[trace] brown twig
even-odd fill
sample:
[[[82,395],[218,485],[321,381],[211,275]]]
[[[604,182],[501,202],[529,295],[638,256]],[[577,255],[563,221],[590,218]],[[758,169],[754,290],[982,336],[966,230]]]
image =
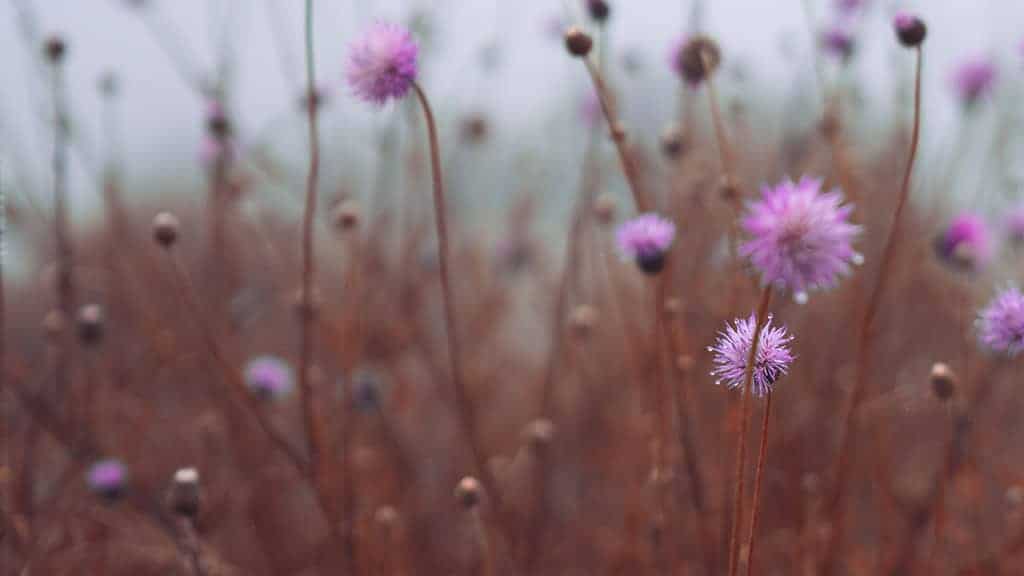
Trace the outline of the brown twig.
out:
[[[772,391],[768,390],[765,401],[760,443],[754,486],[752,518],[746,548],[746,575],[751,576],[753,572],[755,541],[760,515],[760,504],[763,476],[767,456],[769,427],[772,404]]]

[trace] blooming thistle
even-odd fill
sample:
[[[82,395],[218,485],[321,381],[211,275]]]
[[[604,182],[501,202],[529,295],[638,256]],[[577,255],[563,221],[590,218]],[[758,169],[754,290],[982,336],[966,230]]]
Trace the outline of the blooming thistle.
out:
[[[127,470],[121,461],[114,459],[104,459],[96,462],[90,466],[86,474],[86,482],[90,490],[104,499],[111,501],[118,499],[124,493],[127,482]]]
[[[376,24],[352,45],[347,68],[347,79],[357,97],[363,100],[381,106],[391,99],[401,99],[406,95],[412,86],[417,74],[418,47],[411,35],[406,29],[394,24]]]
[[[273,356],[260,356],[250,360],[245,367],[244,378],[246,384],[251,391],[262,398],[269,400],[286,396],[294,386],[294,372],[290,365],[280,358]]]
[[[985,264],[992,257],[992,245],[991,236],[987,225],[982,218],[973,214],[962,214],[954,219],[940,236],[936,240],[934,246],[937,255],[941,261],[963,271],[971,271]]]
[[[821,42],[825,52],[843,61],[848,60],[852,55],[855,49],[855,42],[852,34],[847,27],[840,25],[834,25],[823,32],[821,36]]]
[[[852,240],[860,233],[860,227],[848,221],[852,208],[849,204],[842,204],[843,197],[840,191],[820,192],[822,180],[804,177],[798,184],[788,180],[774,187],[766,186],[762,189],[762,198],[750,204],[741,224],[749,238],[740,248],[741,254],[748,258],[761,275],[762,283],[792,291],[797,302],[805,302],[808,290],[830,288],[837,283],[838,277],[849,273],[851,264],[860,264],[863,257],[852,248]]]
[[[616,233],[617,246],[623,257],[635,261],[638,267],[647,274],[656,274],[661,271],[664,266],[666,253],[673,242],[676,234],[676,227],[672,222],[654,213],[646,213],[626,221],[619,226]]]
[[[951,77],[951,84],[958,97],[965,107],[971,107],[979,100],[991,92],[995,83],[997,72],[995,65],[988,57],[978,57],[964,62],[955,69]]]
[[[709,347],[708,351],[714,354],[714,367],[711,374],[716,377],[716,384],[733,389],[743,388],[746,370],[756,327],[755,315],[751,315],[746,319],[738,318],[719,334],[714,346]],[[751,390],[757,396],[762,397],[770,393],[776,381],[787,372],[794,357],[789,348],[789,344],[793,339],[782,326],[771,326],[772,318],[770,315],[759,337],[758,349],[753,368]]]
[[[1024,351],[1024,295],[1018,288],[1010,287],[1005,289],[1000,293],[980,312],[976,323],[981,344],[992,351],[1010,356],[1014,356]]]

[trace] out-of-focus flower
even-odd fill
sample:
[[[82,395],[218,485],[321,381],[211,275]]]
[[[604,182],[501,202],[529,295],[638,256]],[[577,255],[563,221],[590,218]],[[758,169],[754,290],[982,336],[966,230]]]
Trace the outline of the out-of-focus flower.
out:
[[[954,218],[942,234],[936,239],[935,248],[938,257],[945,263],[966,271],[972,271],[986,264],[992,258],[992,244],[991,235],[988,226],[982,218],[974,214],[963,214]]]
[[[663,268],[666,254],[674,240],[676,233],[676,227],[672,222],[654,213],[647,213],[626,221],[617,228],[617,246],[623,257],[635,261],[640,269],[649,274],[656,274]]]
[[[381,106],[391,99],[399,99],[405,96],[411,88],[417,75],[418,47],[411,35],[406,29],[394,24],[377,24],[372,27],[358,40],[353,44],[349,55],[347,71],[347,79],[357,97],[365,101]]]
[[[112,500],[119,498],[124,492],[127,482],[127,470],[121,461],[114,459],[104,459],[96,462],[90,466],[86,474],[86,481],[90,490],[105,499]]]
[[[1024,202],[1012,208],[1006,219],[1006,232],[1009,238],[1015,245],[1024,246]]]
[[[749,258],[753,266],[760,272],[763,284],[792,291],[797,301],[804,301],[809,290],[832,288],[840,277],[849,273],[851,264],[859,264],[863,257],[852,248],[852,242],[860,231],[860,227],[848,222],[852,207],[844,203],[842,193],[837,190],[825,193],[820,192],[822,180],[804,177],[798,184],[788,180],[773,187],[767,186],[762,189],[762,198],[750,204],[741,224],[749,238],[740,248],[742,255]]]
[[[965,107],[970,107],[992,91],[997,77],[997,70],[995,64],[989,57],[976,57],[960,64],[953,72],[951,79],[951,84],[958,97]]]
[[[867,4],[867,0],[836,0],[836,8],[839,13],[844,16],[848,16],[858,11]]]
[[[756,318],[752,315],[745,319],[737,319],[720,333],[714,345],[707,349],[714,354],[712,375],[717,378],[716,383],[734,390],[743,386],[756,326]],[[773,326],[770,315],[761,332],[752,374],[751,389],[756,396],[764,396],[771,392],[776,381],[786,373],[794,358],[789,348],[792,338],[783,326]]]
[[[895,16],[893,20],[893,24],[897,37],[901,44],[907,47],[915,47],[920,45],[924,40],[927,33],[927,29],[923,21],[918,17],[908,12],[900,11]]]
[[[855,48],[855,42],[852,33],[846,26],[837,24],[830,27],[822,32],[821,39],[822,46],[826,53],[841,60],[847,60],[853,55]]]
[[[259,396],[268,400],[282,397],[288,394],[294,386],[294,375],[292,367],[285,361],[275,356],[264,355],[253,358],[246,365],[244,375],[245,382],[249,389]]]
[[[701,35],[690,37],[682,36],[670,50],[669,61],[670,67],[688,83],[692,86],[697,86],[718,68],[721,62],[721,51],[717,43],[710,37]]]
[[[977,321],[977,327],[982,345],[992,351],[1010,356],[1014,356],[1024,351],[1024,296],[1018,288],[1010,287],[1000,292],[979,314]]]

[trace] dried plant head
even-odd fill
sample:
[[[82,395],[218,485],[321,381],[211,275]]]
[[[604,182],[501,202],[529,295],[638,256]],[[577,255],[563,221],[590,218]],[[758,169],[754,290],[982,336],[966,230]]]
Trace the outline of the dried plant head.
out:
[[[957,379],[955,375],[948,365],[944,363],[934,363],[930,372],[930,381],[933,393],[940,400],[944,401],[950,399],[955,393],[957,386]]]
[[[566,31],[564,37],[565,45],[570,55],[580,58],[584,58],[588,56],[593,47],[593,38],[578,26],[571,26]]]
[[[676,70],[687,83],[694,86],[698,85],[714,73],[721,64],[721,51],[717,42],[708,35],[696,35],[684,41],[676,52],[674,64]]]
[[[458,504],[465,510],[474,510],[478,508],[481,503],[483,494],[483,489],[478,480],[470,476],[467,476],[460,480],[455,489],[455,497]]]

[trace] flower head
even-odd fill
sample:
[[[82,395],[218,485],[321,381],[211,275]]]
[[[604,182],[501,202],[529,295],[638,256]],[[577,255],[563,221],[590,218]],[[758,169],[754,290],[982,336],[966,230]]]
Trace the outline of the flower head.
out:
[[[121,461],[114,459],[104,459],[96,462],[89,467],[86,474],[86,482],[89,488],[98,495],[111,500],[118,498],[124,491],[127,480],[127,470]]]
[[[896,33],[897,37],[901,44],[907,47],[915,47],[920,45],[924,40],[927,33],[927,29],[922,19],[908,12],[900,11],[893,17],[893,26]]]
[[[997,70],[992,60],[986,57],[978,57],[964,62],[955,69],[951,78],[951,82],[954,90],[963,104],[969,107],[992,91],[997,75]]]
[[[866,4],[866,0],[836,0],[836,6],[841,15],[849,15],[861,9]]]
[[[275,356],[259,356],[250,360],[245,367],[244,380],[249,389],[261,397],[268,399],[279,398],[288,394],[294,385],[294,375],[291,366],[283,360]]]
[[[1006,219],[1006,230],[1010,240],[1015,244],[1019,246],[1024,246],[1024,202],[1011,209]]]
[[[349,57],[347,71],[347,79],[357,97],[365,101],[383,106],[389,99],[399,99],[405,96],[412,86],[417,73],[418,47],[408,30],[392,24],[376,24],[353,44]]]
[[[992,258],[992,241],[988,226],[982,218],[974,214],[962,214],[954,219],[936,240],[935,249],[938,256],[943,262],[959,269],[970,271],[986,263]]]
[[[827,53],[841,60],[848,60],[852,55],[855,48],[855,42],[852,34],[848,27],[841,25],[834,25],[822,32],[821,42],[824,49]]]
[[[842,204],[843,196],[838,190],[825,193],[820,192],[821,180],[805,178],[798,183],[785,181],[774,187],[763,187],[761,199],[750,204],[741,224],[749,238],[740,248],[742,255],[746,256],[760,273],[764,284],[791,290],[798,300],[806,299],[806,291],[833,287],[837,282],[838,277],[849,273],[851,263],[859,263],[862,258],[852,247],[852,240],[860,233],[860,227],[848,221],[852,206]]]
[[[1004,290],[999,294],[980,312],[976,323],[981,343],[990,350],[1010,356],[1014,356],[1024,351],[1024,294],[1017,288],[1011,287]]]
[[[669,63],[672,70],[678,74],[692,87],[697,86],[718,68],[721,62],[721,51],[716,41],[710,37],[705,35],[687,36],[683,35],[672,47],[669,56]]]
[[[717,378],[716,383],[734,389],[743,387],[746,370],[756,327],[756,318],[752,315],[746,319],[737,319],[719,334],[714,346],[707,349],[714,354],[714,367],[711,374]],[[794,357],[788,347],[793,338],[789,335],[784,327],[771,325],[772,319],[770,315],[759,337],[759,343],[752,374],[751,389],[756,396],[764,396],[771,391],[775,382],[786,373]]]
[[[647,213],[636,217],[621,224],[617,230],[616,237],[618,249],[624,258],[633,259],[643,271],[650,274],[654,274],[660,271],[664,264],[665,255],[675,238],[676,228],[672,222],[654,213]]]

